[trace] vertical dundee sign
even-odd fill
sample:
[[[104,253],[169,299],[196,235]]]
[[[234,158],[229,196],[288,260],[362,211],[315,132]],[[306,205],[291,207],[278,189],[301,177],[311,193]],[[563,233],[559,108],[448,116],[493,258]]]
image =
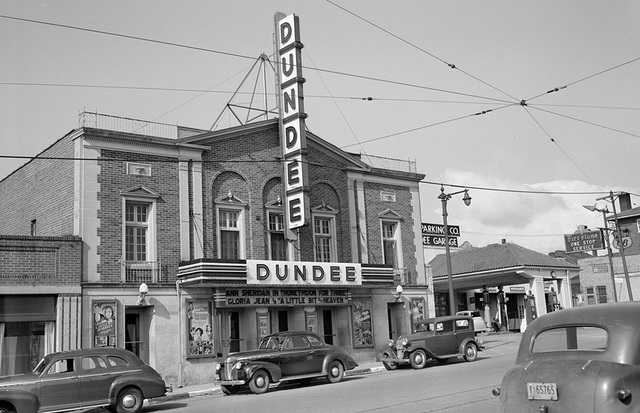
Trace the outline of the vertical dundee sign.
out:
[[[307,157],[305,123],[306,114],[304,110],[303,99],[303,84],[305,80],[302,76],[301,53],[302,45],[300,41],[299,22],[298,17],[293,14],[286,16],[280,12],[275,14],[278,79],[279,124],[281,147],[284,165],[283,174],[283,181],[285,203],[284,212],[285,222],[288,229],[298,228],[309,223],[310,217],[310,204],[307,171]]]

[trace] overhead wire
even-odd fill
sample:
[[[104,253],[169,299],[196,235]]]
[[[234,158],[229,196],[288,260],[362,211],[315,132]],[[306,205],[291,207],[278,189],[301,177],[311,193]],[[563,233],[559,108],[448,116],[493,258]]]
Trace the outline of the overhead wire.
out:
[[[397,85],[422,89],[499,102],[508,103],[506,106],[459,117],[404,131],[387,135],[362,142],[360,144],[379,140],[463,119],[474,116],[485,114],[506,107],[514,106],[514,103],[504,100],[473,94],[459,92],[402,82],[318,68],[309,68],[318,72],[322,72],[393,84]],[[62,24],[4,15],[0,15],[1,18],[27,22],[106,35],[172,46],[242,58],[253,59],[252,57],[234,53],[186,45],[178,43],[151,39],[138,36],[128,35]],[[327,0],[331,4],[344,10],[392,36],[421,51],[457,70],[514,99],[511,95],[475,77],[427,51],[375,24]],[[564,89],[570,86],[639,60],[639,57],[575,81],[561,87],[553,89],[528,99],[532,100],[544,95]],[[546,112],[605,128],[610,130],[637,137],[637,135],[596,124],[575,118],[546,111]],[[519,103],[524,107],[527,100],[523,100]],[[364,100],[373,100],[373,98],[360,98]],[[211,92],[211,88],[201,93]],[[87,87],[83,85],[74,85],[78,87]],[[152,90],[158,90],[155,88],[146,88]],[[546,135],[553,140],[545,130]],[[531,117],[531,112],[527,112]],[[543,109],[535,108],[542,111]]]
[[[380,140],[417,131],[448,123],[476,116],[484,115],[492,112],[516,105],[517,104],[510,104],[499,107],[493,109],[489,109],[446,120],[433,123],[426,125],[405,130],[362,141],[355,144],[344,145],[340,147],[341,149],[351,147],[360,144],[368,143]]]
[[[37,24],[41,24],[73,30],[77,30],[99,34],[118,37],[146,42],[154,43],[182,48],[240,58],[247,59],[255,59],[255,57],[229,52],[171,42],[147,38],[139,36],[127,35],[111,32],[68,25],[37,20],[4,15],[0,15],[0,18],[9,19]],[[302,66],[303,69],[327,73],[373,81],[438,92],[487,100],[496,102],[507,103],[507,101],[499,99],[438,88],[385,79],[369,76],[361,75],[334,70]]]
[[[359,19],[410,46],[445,64],[452,69],[455,69],[481,83],[517,101],[517,98],[479,78],[461,69],[455,64],[448,62],[441,58],[416,45],[384,28],[357,14],[337,4],[330,0],[324,0],[329,3]]]
[[[592,192],[586,191],[545,191],[523,190],[465,185],[424,180],[420,180],[419,183],[432,186],[456,188],[494,192],[512,193],[542,195],[594,195],[609,194],[609,191],[596,191]],[[36,156],[6,155],[0,155],[0,159],[26,159],[30,161],[39,160],[68,161],[87,161],[118,162],[131,161],[131,159],[117,158],[101,158]],[[264,163],[282,163],[286,161],[280,158],[268,159],[258,159],[252,158],[248,160],[237,159],[229,160],[224,159],[194,160],[190,161],[201,164],[220,163],[249,163],[253,164]],[[339,166],[334,166],[323,163],[307,161],[302,161],[310,166],[325,168],[329,169],[344,170]],[[162,163],[174,163],[183,162],[183,160],[157,158],[153,162]],[[632,192],[631,195],[637,195]]]

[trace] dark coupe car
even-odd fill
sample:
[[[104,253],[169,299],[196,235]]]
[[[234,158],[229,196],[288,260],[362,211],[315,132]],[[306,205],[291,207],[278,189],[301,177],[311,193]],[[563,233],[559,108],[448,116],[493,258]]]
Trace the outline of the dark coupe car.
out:
[[[414,322],[414,333],[400,336],[396,341],[389,340],[389,349],[380,357],[386,370],[395,370],[399,365],[408,364],[415,369],[421,369],[425,367],[428,360],[433,359],[440,363],[445,363],[451,358],[463,357],[466,361],[471,362],[476,360],[478,352],[484,348],[481,342],[475,339],[475,333],[473,319],[468,316],[442,316]]]
[[[106,407],[119,413],[136,413],[141,409],[144,399],[164,396],[167,390],[164,382],[159,374],[130,351],[112,348],[94,348],[53,353],[46,356],[41,360],[31,373],[0,377],[0,413],[26,413],[49,412]]]
[[[236,393],[247,386],[254,393],[259,394],[264,393],[268,390],[271,383],[280,383],[286,381],[292,381],[307,382],[317,377],[326,377],[330,382],[335,383],[341,381],[346,370],[354,369],[357,365],[355,361],[344,349],[327,344],[315,333],[303,332],[282,332],[263,337],[257,350],[233,353],[229,355],[225,361],[216,366],[216,374],[221,386],[222,391],[227,395]]]
[[[595,412],[640,412],[640,302],[625,302],[594,305],[560,310],[541,316],[530,324],[523,335],[516,359],[516,365],[505,374],[500,388],[493,391],[494,395],[499,395],[503,412]]]

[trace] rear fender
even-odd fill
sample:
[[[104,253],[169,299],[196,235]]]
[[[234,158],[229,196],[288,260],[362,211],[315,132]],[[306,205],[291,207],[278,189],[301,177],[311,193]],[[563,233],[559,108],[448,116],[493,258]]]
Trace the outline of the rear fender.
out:
[[[250,379],[256,371],[261,370],[265,370],[269,373],[270,377],[273,382],[278,382],[282,377],[282,371],[279,366],[273,363],[265,362],[252,362],[246,366],[245,369],[246,376]]]
[[[15,408],[16,412],[34,412],[38,411],[39,407],[39,400],[37,396],[33,393],[19,390],[12,389],[10,390],[0,390],[0,404],[4,402],[11,403]]]
[[[159,397],[159,393],[166,394],[166,388],[160,389],[157,382],[149,378],[148,376],[140,374],[130,374],[128,375],[123,375],[117,378],[113,381],[109,390],[109,402],[112,406],[116,403],[119,392],[126,387],[134,387],[139,389],[143,393],[143,397],[146,398]]]
[[[473,339],[467,338],[469,339],[465,339],[460,345],[459,350],[459,354],[464,354],[465,352],[465,346],[470,343],[471,343],[475,346],[477,351],[481,351],[482,350],[480,345]]]

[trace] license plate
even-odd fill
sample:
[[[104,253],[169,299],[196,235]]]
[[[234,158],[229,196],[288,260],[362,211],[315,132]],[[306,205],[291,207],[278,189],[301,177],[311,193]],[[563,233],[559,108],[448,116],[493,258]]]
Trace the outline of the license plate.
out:
[[[556,383],[527,383],[527,391],[529,400],[558,400],[557,386]]]

